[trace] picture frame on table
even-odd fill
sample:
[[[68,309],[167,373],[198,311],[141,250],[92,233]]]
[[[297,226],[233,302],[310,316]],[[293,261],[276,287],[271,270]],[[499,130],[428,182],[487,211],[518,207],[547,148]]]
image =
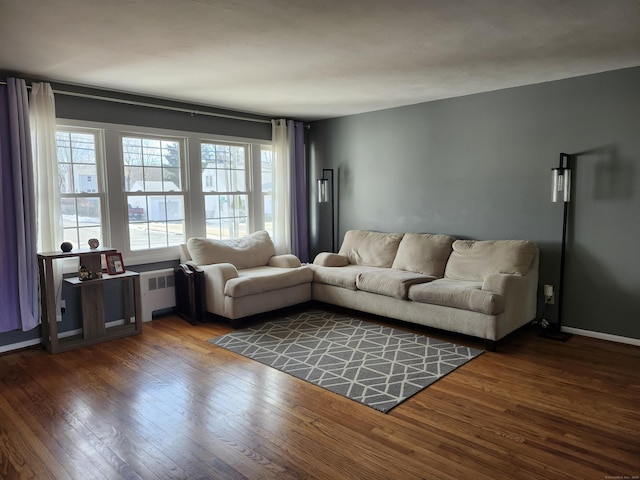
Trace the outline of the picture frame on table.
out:
[[[125,272],[125,268],[121,253],[111,253],[105,254],[105,259],[106,263],[107,273],[111,275],[121,274]]]

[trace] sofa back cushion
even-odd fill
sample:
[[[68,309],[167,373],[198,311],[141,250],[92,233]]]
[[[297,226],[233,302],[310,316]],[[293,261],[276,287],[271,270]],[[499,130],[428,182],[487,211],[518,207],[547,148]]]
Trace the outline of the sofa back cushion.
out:
[[[204,265],[222,263],[231,263],[238,269],[250,268],[267,265],[270,259],[275,253],[275,248],[267,231],[259,231],[245,237],[222,240],[217,240],[194,237],[187,240],[187,246],[194,263],[198,265]]]
[[[391,268],[413,272],[440,278],[444,276],[445,269],[447,262],[452,250],[452,245],[455,240],[453,236],[437,234],[428,234],[406,233],[403,237],[399,245],[397,253]]]
[[[404,234],[355,230],[351,230],[346,232],[339,254],[347,257],[350,264],[383,267],[391,267],[395,257],[400,242]]]
[[[535,242],[520,240],[475,241],[471,240],[457,240],[452,245],[453,251],[450,256],[445,269],[445,278],[463,280],[482,281],[486,275],[496,273],[526,275],[529,271],[534,259],[539,254]]]

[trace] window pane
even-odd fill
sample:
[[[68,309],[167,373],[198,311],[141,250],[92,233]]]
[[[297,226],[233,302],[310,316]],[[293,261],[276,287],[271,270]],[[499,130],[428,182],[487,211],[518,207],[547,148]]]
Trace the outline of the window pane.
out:
[[[101,229],[98,225],[93,227],[82,227],[78,229],[79,235],[79,246],[83,248],[88,248],[88,240],[92,238],[101,238]]]
[[[141,139],[124,137],[122,140],[123,156],[123,161],[125,166],[138,166],[142,165],[142,150]]]
[[[133,223],[129,222],[129,237],[130,247],[133,251],[137,250],[141,250],[150,248],[149,237],[149,231],[147,223]]]
[[[149,236],[150,248],[159,248],[168,246],[167,233],[167,225],[164,223],[158,223],[150,225]]]
[[[262,188],[262,192],[272,192],[272,151],[270,147],[261,146],[261,166]]]
[[[75,193],[97,193],[99,190],[97,183],[97,169],[95,165],[76,165],[73,167],[75,182]]]
[[[273,188],[273,174],[272,176],[273,154],[271,146],[261,146],[261,188],[263,195],[263,211],[264,223],[263,228],[273,237],[274,230],[273,227],[273,198],[272,194]]]
[[[70,193],[74,193],[73,180],[73,168],[71,164],[63,163],[59,163],[58,166],[60,192],[60,194]]]
[[[67,227],[67,223],[69,219],[73,219],[73,225],[77,224],[76,223],[76,217],[77,213],[76,206],[76,202],[75,198],[61,197],[61,211],[63,218],[64,226]]]
[[[244,170],[236,170],[232,172],[233,184],[233,191],[238,192],[242,192],[246,191],[246,187],[245,172]]]
[[[274,231],[273,228],[273,215],[272,198],[272,194],[263,194],[264,210],[264,228],[271,236],[273,238]]]
[[[245,158],[245,148],[243,147],[236,146],[231,148],[231,162],[232,160],[231,166],[232,168],[241,169],[246,169]]]
[[[73,246],[73,248],[77,248],[80,247],[80,243],[78,233],[78,229],[76,228],[64,228],[63,233],[65,243],[66,242],[70,242]]]
[[[231,191],[231,185],[230,174],[229,170],[225,169],[221,169],[216,171],[216,178],[217,182],[214,191],[221,192],[227,192]]]
[[[144,183],[143,179],[144,171],[142,167],[125,167],[125,191],[144,191]]]
[[[71,145],[69,132],[56,131],[57,155],[58,163],[71,163]]]
[[[128,210],[128,217],[130,222],[141,221],[146,221],[146,216],[147,208],[146,197],[142,196],[127,196]]]
[[[238,192],[247,192],[247,178],[246,174],[247,164],[247,145],[231,145],[223,144],[201,143],[202,184],[204,192],[217,192],[221,193]]]
[[[71,133],[71,145],[73,160],[74,163],[86,163],[95,164],[96,162],[95,138],[93,134],[77,133]]]
[[[129,225],[130,245],[131,250],[139,250],[149,248],[157,248],[178,245],[185,242],[184,199],[182,195],[161,195],[135,196],[131,195],[127,197]]]
[[[180,196],[166,196],[165,199],[166,219],[170,221],[182,221],[184,217],[184,211],[183,198]]]
[[[203,169],[202,176],[202,188],[203,192],[210,192],[215,190],[216,186],[216,174],[215,170],[210,168],[205,168],[207,169]]]
[[[101,224],[101,218],[100,199],[97,197],[81,197],[77,199],[77,213],[79,225],[84,226],[89,226],[87,225],[95,226]]]
[[[248,217],[248,195],[205,195],[206,234],[207,238],[216,238],[221,239],[230,238],[247,235],[249,232]]]
[[[148,192],[163,192],[164,188],[162,180],[162,169],[155,167],[148,167],[144,169],[144,176],[143,191]]]
[[[164,191],[180,191],[181,189],[180,169],[171,167],[169,168],[163,168]]]
[[[173,140],[163,140],[151,138],[122,137],[122,150],[124,166],[125,191],[164,192],[182,190],[181,171],[180,142]]]

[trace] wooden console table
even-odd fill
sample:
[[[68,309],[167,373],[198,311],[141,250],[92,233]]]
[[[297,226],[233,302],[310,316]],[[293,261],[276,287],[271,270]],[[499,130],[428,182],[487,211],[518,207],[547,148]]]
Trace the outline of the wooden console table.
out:
[[[54,289],[53,260],[79,256],[81,264],[93,272],[102,272],[102,255],[106,253],[115,253],[116,249],[101,247],[94,249],[78,249],[67,252],[51,252],[38,254],[41,306],[42,342],[47,350],[53,354],[105,341],[142,333],[142,321],[140,295],[140,281],[138,272],[129,271],[116,275],[103,274],[101,278],[83,281],[76,277],[63,279],[66,283],[81,289],[82,317],[82,334],[60,339],[56,317],[56,293]],[[103,282],[121,280],[123,288],[124,324],[107,328],[105,324]],[[130,286],[133,285],[133,302],[131,302]]]

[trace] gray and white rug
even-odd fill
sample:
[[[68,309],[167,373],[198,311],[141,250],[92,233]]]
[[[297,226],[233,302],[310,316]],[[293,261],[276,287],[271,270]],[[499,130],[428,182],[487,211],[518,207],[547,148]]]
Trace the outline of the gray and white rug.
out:
[[[237,331],[208,341],[214,344],[277,369],[385,413],[403,401],[482,353],[483,351],[348,317],[337,313],[313,310],[293,315],[257,326]]]

